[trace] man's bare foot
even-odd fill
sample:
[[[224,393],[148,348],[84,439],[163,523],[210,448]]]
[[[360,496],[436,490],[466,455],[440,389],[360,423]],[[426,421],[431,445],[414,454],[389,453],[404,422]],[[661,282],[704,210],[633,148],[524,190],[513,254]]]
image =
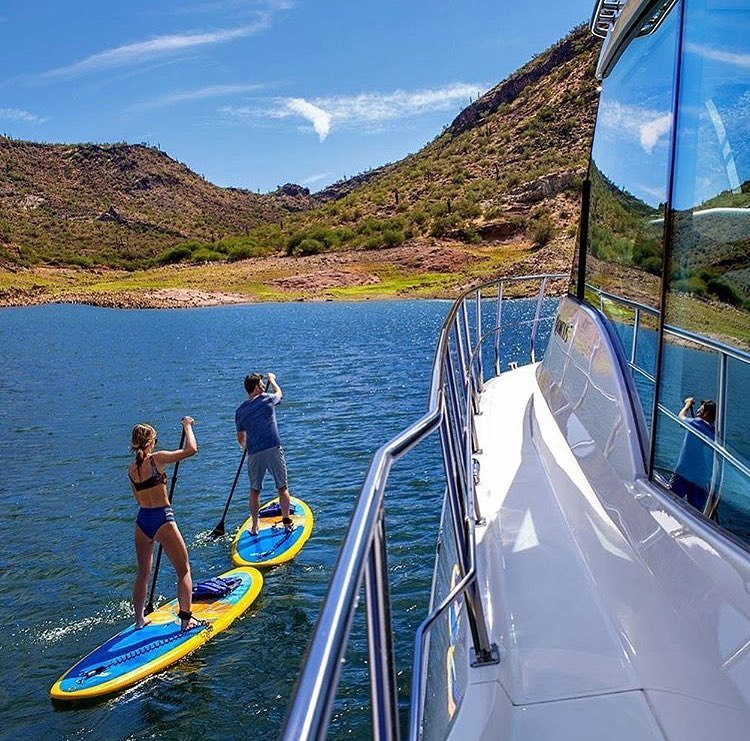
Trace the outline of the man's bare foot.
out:
[[[181,629],[183,632],[194,628],[199,626],[201,622],[192,617],[188,620],[181,620]]]
[[[144,618],[140,620],[136,619],[135,626],[136,630],[139,630],[151,623],[150,619]]]

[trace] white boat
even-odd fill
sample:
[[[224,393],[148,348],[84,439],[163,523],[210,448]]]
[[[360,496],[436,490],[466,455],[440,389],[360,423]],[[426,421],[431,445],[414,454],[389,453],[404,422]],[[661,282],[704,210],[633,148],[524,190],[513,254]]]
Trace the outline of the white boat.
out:
[[[427,414],[376,453],[352,518],[286,722],[284,739],[324,738],[359,592],[364,580],[374,739],[400,738],[382,502],[391,463],[434,431],[440,435],[445,471],[445,495],[429,613],[416,634],[408,735],[416,739],[730,740],[750,738],[750,438],[747,395],[750,382],[750,53],[750,0],[598,0],[591,30],[605,39],[597,72],[603,87],[588,176],[584,185],[578,255],[571,275],[500,279],[467,292],[454,303],[439,337]],[[563,283],[568,293],[560,300],[545,298]]]

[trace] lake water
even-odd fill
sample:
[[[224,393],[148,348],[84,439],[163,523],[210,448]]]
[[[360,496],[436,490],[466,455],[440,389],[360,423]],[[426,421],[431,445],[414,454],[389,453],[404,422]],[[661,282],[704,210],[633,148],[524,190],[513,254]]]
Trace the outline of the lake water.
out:
[[[0,508],[0,586],[2,681],[0,685],[0,738],[129,739],[277,738],[353,506],[374,450],[425,412],[436,337],[450,304],[437,301],[267,304],[184,310],[125,311],[65,305],[0,310]],[[136,506],[126,476],[130,430],[140,420],[157,426],[161,448],[178,447],[183,415],[195,416],[199,454],[181,464],[173,502],[178,522],[189,548],[194,578],[207,578],[230,568],[230,536],[247,515],[247,478],[243,475],[226,522],[228,535],[214,543],[207,537],[220,518],[240,457],[234,430],[234,410],[245,397],[242,380],[249,371],[275,372],[285,395],[277,415],[287,457],[292,493],[308,501],[317,516],[313,537],[292,563],[267,571],[262,595],[245,616],[190,657],[130,690],[88,706],[71,709],[54,708],[47,695],[51,685],[71,664],[132,621],[130,601],[135,564],[132,541]],[[394,626],[403,721],[408,708],[413,634],[426,613],[443,491],[438,439],[435,435],[393,466],[386,497]],[[357,612],[329,738],[370,738],[369,696],[363,610]],[[687,387],[710,395],[716,368],[682,348],[677,360]],[[503,338],[502,365],[528,359],[528,324]],[[174,572],[164,559],[157,591],[162,599],[174,597]],[[662,440],[668,461],[675,458],[684,433],[677,426]],[[729,485],[719,511],[728,527],[738,523]],[[533,316],[533,303],[515,301],[505,320]],[[732,398],[732,419],[746,419],[747,398]],[[745,424],[730,442],[741,455],[748,444]],[[551,322],[545,321],[536,347],[545,348]],[[681,401],[679,387],[665,401],[674,409]],[[491,342],[485,351],[485,369],[492,369]],[[274,496],[270,479],[263,499]],[[551,317],[556,303],[550,302],[544,313]],[[743,381],[731,367],[730,380]]]
[[[128,311],[61,305],[0,310],[0,464],[2,633],[1,738],[130,739],[275,738],[280,731],[291,693],[353,505],[374,449],[424,413],[437,332],[449,305],[445,302],[386,302],[255,305],[186,310]],[[132,540],[136,506],[126,478],[130,429],[141,420],[157,427],[161,448],[178,447],[183,414],[195,416],[199,453],[181,465],[173,502],[178,522],[189,548],[194,578],[207,578],[231,567],[229,535],[213,543],[206,537],[219,519],[240,458],[234,431],[234,409],[245,398],[242,383],[245,373],[275,371],[285,396],[277,415],[287,458],[292,493],[305,499],[316,512],[314,535],[294,562],[268,572],[261,597],[240,620],[189,658],[130,690],[86,708],[53,708],[47,693],[55,679],[82,656],[128,624],[134,564]],[[396,642],[400,665],[399,690],[407,706],[412,636],[427,607],[442,494],[438,440],[435,436],[394,466],[387,496]],[[366,654],[360,610],[335,712],[332,738],[368,738]],[[247,479],[243,476],[226,521],[230,534],[247,516]],[[175,573],[164,561],[156,593],[172,598]],[[263,494],[273,495],[270,479]]]

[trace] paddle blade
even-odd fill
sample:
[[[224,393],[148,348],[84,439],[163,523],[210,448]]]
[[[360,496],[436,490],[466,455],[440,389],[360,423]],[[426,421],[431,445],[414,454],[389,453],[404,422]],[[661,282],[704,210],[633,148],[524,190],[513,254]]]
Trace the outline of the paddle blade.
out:
[[[213,530],[210,535],[211,539],[215,540],[224,535],[225,531],[224,521],[222,520]]]

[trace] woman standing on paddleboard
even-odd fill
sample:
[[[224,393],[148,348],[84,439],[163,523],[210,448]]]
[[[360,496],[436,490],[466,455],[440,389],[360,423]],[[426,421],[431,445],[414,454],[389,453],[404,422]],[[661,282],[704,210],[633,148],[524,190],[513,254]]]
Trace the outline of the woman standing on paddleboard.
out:
[[[141,628],[149,622],[144,615],[147,587],[152,565],[154,539],[162,546],[177,574],[177,593],[180,610],[178,614],[184,631],[197,624],[191,613],[192,582],[187,550],[177,525],[167,492],[167,476],[163,467],[194,455],[198,450],[193,428],[194,419],[186,415],[182,421],[184,432],[184,447],[173,451],[153,451],[157,441],[156,429],[147,424],[136,424],[132,431],[131,449],[135,454],[135,461],[129,466],[128,475],[136,500],[140,506],[135,526],[135,547],[138,567],[133,596],[136,623],[136,627]]]

